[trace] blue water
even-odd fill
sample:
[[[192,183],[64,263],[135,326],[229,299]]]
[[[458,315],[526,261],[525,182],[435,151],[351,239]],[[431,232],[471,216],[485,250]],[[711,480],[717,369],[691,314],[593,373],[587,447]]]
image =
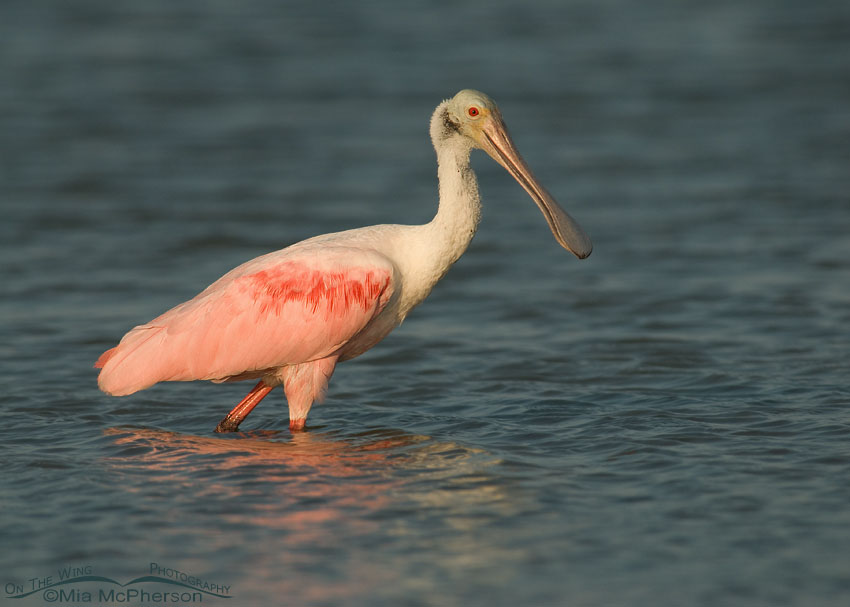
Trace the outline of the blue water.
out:
[[[708,606],[847,605],[850,593],[850,11],[846,2],[749,1],[393,2],[138,2],[9,0],[0,17],[0,319],[0,462],[0,570],[5,605],[90,604],[115,585],[85,579],[62,587],[93,595],[50,595],[63,567],[125,583],[148,574],[228,586],[228,600],[204,594],[202,605],[435,605]],[[539,177],[594,238],[594,255],[580,262],[558,247],[527,194],[482,153],[475,157],[485,216],[469,251],[407,322],[371,352],[336,369],[327,402],[312,409],[307,433],[289,434],[283,394],[272,393],[232,437],[211,430],[250,385],[166,384],[120,400],[98,392],[92,363],[127,330],[190,297],[240,262],[319,233],[378,223],[422,223],[436,210],[435,163],[426,132],[430,113],[439,101],[469,86],[495,97],[519,148]],[[154,581],[125,586],[159,592],[185,588]],[[120,604],[179,604],[135,595]]]

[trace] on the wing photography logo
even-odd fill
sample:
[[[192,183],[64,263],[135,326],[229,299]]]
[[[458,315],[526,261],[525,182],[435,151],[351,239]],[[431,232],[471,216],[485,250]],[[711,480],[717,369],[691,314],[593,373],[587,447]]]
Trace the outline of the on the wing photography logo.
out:
[[[213,599],[230,599],[230,585],[204,579],[176,569],[151,562],[146,574],[122,583],[109,577],[97,574],[91,565],[61,567],[53,574],[30,578],[22,582],[6,582],[4,588],[7,599],[41,598],[43,602],[56,605],[81,604],[117,604],[178,607],[182,605],[197,605]]]

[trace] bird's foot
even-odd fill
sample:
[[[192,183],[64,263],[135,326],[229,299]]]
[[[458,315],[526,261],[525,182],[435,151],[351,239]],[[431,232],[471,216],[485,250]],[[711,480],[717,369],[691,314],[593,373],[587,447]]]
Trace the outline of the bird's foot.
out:
[[[273,389],[273,386],[267,384],[261,379],[252,390],[222,420],[213,432],[220,433],[236,432],[240,424],[260,401]]]
[[[216,433],[225,433],[234,432],[238,431],[239,424],[241,420],[234,420],[228,415],[217,425],[214,431]]]

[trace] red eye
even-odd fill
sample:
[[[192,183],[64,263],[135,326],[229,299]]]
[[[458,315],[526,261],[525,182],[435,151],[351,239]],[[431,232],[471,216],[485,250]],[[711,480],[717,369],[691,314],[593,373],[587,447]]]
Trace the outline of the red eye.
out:
[[[469,116],[474,117],[478,116],[480,112],[478,108],[474,106],[468,108],[468,112]]]

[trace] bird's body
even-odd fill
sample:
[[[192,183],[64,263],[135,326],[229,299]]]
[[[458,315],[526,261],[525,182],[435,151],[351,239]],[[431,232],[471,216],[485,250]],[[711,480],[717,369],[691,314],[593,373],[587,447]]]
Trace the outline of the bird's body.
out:
[[[250,411],[274,386],[283,385],[290,408],[290,428],[302,429],[312,403],[322,398],[336,363],[356,357],[371,348],[403,321],[412,308],[421,303],[468,246],[477,228],[481,210],[476,179],[468,164],[471,148],[481,146],[516,177],[542,209],[558,241],[581,258],[590,254],[590,242],[578,226],[538,184],[513,147],[494,102],[481,93],[466,90],[439,105],[431,121],[431,136],[437,153],[440,200],[438,212],[432,221],[423,225],[379,225],[315,237],[252,260],[227,273],[193,299],[130,331],[116,347],[105,352],[98,360],[100,389],[114,395],[127,395],[164,381],[260,379],[256,387],[218,426],[217,431],[233,431]]]

